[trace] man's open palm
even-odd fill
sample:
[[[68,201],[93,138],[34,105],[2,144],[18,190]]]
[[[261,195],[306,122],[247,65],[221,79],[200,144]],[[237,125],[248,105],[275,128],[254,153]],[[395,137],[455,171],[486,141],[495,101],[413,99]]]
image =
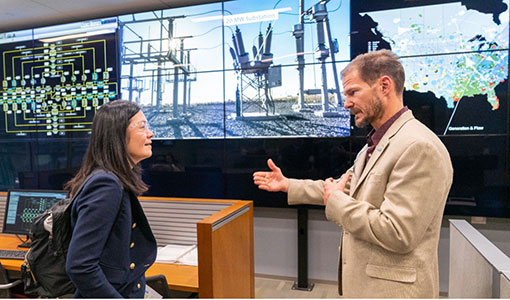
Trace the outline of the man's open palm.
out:
[[[288,191],[289,180],[282,173],[280,168],[275,165],[272,159],[268,159],[267,164],[271,170],[270,172],[260,171],[254,173],[253,175],[254,183],[261,189],[268,191],[275,192],[279,191],[286,192]]]

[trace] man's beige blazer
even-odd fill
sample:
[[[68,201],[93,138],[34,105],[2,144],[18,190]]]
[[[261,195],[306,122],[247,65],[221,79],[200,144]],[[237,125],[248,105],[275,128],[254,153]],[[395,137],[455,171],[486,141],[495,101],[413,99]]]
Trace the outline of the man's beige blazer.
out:
[[[327,218],[343,228],[342,242],[340,247],[339,288],[345,298],[393,298],[402,297],[439,298],[438,260],[438,243],[442,217],[447,196],[452,182],[453,170],[448,152],[436,135],[413,117],[411,111],[407,111],[395,121],[380,141],[369,160],[365,163],[367,146],[361,150],[353,166],[345,173],[352,176],[345,193],[337,191],[330,196],[325,210]],[[301,180],[291,179],[288,192],[288,204],[323,204],[323,181]]]

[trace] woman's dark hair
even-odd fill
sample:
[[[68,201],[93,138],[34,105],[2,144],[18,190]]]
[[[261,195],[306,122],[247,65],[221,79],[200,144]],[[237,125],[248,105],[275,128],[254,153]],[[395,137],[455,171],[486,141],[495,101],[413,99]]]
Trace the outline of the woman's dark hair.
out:
[[[133,102],[125,100],[116,100],[103,105],[97,111],[93,119],[92,130],[88,147],[86,151],[82,165],[75,177],[65,184],[65,189],[74,194],[88,175],[98,168],[114,173],[120,180],[125,189],[131,190],[137,195],[141,195],[148,189],[141,177],[141,169],[130,157],[127,150],[126,137],[127,129],[131,118],[141,110],[140,106]]]

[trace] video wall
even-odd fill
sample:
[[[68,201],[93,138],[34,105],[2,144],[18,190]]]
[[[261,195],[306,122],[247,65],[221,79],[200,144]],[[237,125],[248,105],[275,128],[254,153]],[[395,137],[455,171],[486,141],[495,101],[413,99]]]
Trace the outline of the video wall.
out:
[[[257,1],[239,0],[115,16],[108,18],[0,34],[2,96],[0,100],[0,144],[0,188],[60,188],[78,169],[87,144],[93,113],[108,100],[129,99],[141,105],[154,133],[153,156],[142,162],[144,180],[151,186],[147,194],[161,196],[250,199],[260,206],[287,207],[285,194],[260,191],[252,184],[252,172],[267,169],[266,160],[271,157],[288,177],[317,179],[340,176],[352,163],[370,128],[356,129],[347,109],[343,108],[343,90],[339,72],[358,54],[384,48],[390,49],[400,56],[406,72],[404,100],[415,116],[437,134],[449,149],[455,172],[454,181],[445,212],[450,214],[510,217],[509,160],[508,52],[509,0],[473,1],[333,0],[329,1],[291,0]]]

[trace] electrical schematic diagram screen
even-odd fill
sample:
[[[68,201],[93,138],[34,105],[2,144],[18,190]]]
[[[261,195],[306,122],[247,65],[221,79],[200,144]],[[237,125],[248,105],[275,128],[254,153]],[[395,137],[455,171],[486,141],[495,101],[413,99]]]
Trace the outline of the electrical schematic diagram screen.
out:
[[[38,38],[36,31],[27,39],[13,37],[14,42],[6,42],[10,39],[0,40],[0,131],[0,138],[15,138],[24,137],[31,138],[54,137],[86,137],[90,133],[92,120],[95,112],[102,104],[116,99],[118,94],[117,77],[117,52],[115,30],[107,33],[103,30],[90,33],[60,35],[59,37]]]
[[[51,207],[56,202],[67,197],[67,192],[63,191],[43,191],[11,190],[8,195],[5,213],[3,232],[5,233],[20,234],[28,234],[30,231],[31,225],[36,218],[47,209]]]

